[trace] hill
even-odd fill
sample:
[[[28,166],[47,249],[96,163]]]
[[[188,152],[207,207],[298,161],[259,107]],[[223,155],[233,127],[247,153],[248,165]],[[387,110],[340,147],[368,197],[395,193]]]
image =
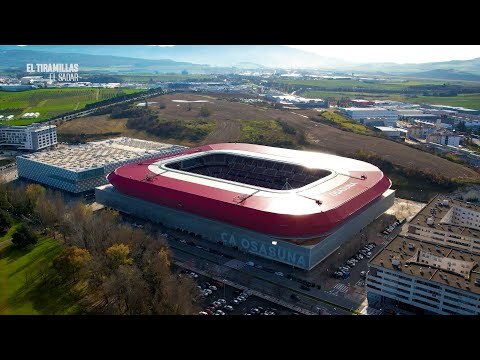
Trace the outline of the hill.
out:
[[[23,51],[30,50],[54,53],[71,53],[95,55],[109,55],[152,60],[169,59],[176,61],[187,62],[198,64],[207,64],[218,67],[234,67],[245,68],[246,63],[251,67],[257,65],[271,67],[334,67],[345,62],[341,60],[315,54],[281,45],[179,45],[167,47],[140,45],[39,45],[30,45],[20,48]],[[5,50],[19,49],[18,46],[0,46]]]
[[[216,124],[206,138],[196,141],[181,142],[191,147],[202,143],[225,142],[234,142],[243,141],[254,138],[256,143],[259,138],[268,139],[273,128],[278,129],[271,121],[285,123],[295,128],[298,134],[303,134],[316,150],[320,150],[340,155],[352,156],[357,153],[368,149],[383,159],[403,168],[413,169],[437,176],[440,168],[442,175],[448,178],[466,181],[480,181],[480,174],[471,169],[439,157],[387,139],[363,135],[341,130],[331,126],[311,121],[309,117],[319,113],[311,110],[278,110],[271,108],[241,103],[216,97],[194,94],[170,94],[153,98],[157,103],[150,107],[161,119],[173,121],[183,121],[190,123],[203,119],[197,115],[202,105],[206,104],[210,111],[208,119]],[[145,132],[130,129],[126,127],[127,119],[111,119],[107,116],[78,118],[60,126],[58,130],[59,134],[107,134],[112,132],[125,134],[127,136],[141,137],[150,140],[158,140],[176,143],[177,139],[159,138]],[[208,101],[207,103],[179,103],[171,100]],[[266,123],[271,124],[270,129],[262,125]]]
[[[0,50],[0,70],[7,71],[5,70],[25,71],[28,63],[78,63],[81,72],[90,71],[116,73],[179,73],[185,70],[191,73],[213,73],[219,70],[206,65],[194,64],[187,62],[179,62],[167,59],[152,60],[127,57],[123,57],[107,55],[94,55],[78,53],[63,53],[42,51],[17,49],[11,50]]]

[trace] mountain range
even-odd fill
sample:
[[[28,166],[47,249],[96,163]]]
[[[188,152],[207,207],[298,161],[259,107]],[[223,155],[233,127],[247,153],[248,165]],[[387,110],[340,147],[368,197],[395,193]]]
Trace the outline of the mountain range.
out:
[[[327,56],[323,56],[290,47],[278,45],[187,45],[165,46],[131,45],[30,45],[26,46],[0,45],[0,68],[25,68],[26,63],[54,62],[59,63],[79,63],[82,70],[116,72],[143,72],[154,73],[179,72],[185,70],[192,73],[211,73],[228,72],[235,69],[288,68],[313,68],[322,70],[371,74],[396,75],[457,80],[480,80],[480,58],[469,60],[457,60],[445,62],[413,64],[379,63],[362,64],[345,61]]]

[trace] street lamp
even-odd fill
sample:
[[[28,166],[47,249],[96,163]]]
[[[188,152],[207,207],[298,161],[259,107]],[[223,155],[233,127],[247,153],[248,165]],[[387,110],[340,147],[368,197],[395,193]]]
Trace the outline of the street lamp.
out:
[[[272,243],[271,241],[272,245],[276,246],[277,245],[277,241],[273,240],[272,239]],[[271,259],[272,265],[273,263],[273,259]]]

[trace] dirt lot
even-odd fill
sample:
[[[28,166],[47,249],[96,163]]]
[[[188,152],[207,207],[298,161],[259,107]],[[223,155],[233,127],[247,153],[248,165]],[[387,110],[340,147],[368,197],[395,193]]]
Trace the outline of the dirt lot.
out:
[[[149,106],[157,111],[159,116],[166,119],[190,120],[200,119],[199,112],[202,105],[206,105],[210,112],[209,119],[217,121],[217,127],[201,143],[205,143],[238,141],[241,135],[240,120],[274,120],[279,119],[284,120],[299,129],[303,129],[313,148],[335,154],[352,154],[359,150],[371,151],[394,164],[409,168],[419,169],[429,173],[440,174],[446,177],[473,180],[480,180],[480,175],[473,170],[425,152],[411,148],[399,143],[385,139],[355,134],[311,121],[308,117],[318,112],[311,110],[278,110],[220,99],[207,95],[177,93],[157,97],[150,100],[158,103]],[[141,131],[131,130],[125,127],[126,119],[111,120],[106,116],[88,117],[73,120],[62,125],[58,129],[58,133],[85,133],[90,134],[97,133],[120,132],[125,135],[145,139],[179,143],[176,139],[158,139]],[[209,103],[176,103],[171,100],[205,100]],[[179,142],[185,145],[198,145],[194,143]]]

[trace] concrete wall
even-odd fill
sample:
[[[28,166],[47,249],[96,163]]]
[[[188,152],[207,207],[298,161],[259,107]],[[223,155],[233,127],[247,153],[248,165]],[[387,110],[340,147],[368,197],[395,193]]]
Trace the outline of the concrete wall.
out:
[[[229,246],[237,246],[241,251],[309,270],[323,260],[333,251],[393,205],[395,191],[389,189],[382,197],[364,211],[350,220],[325,239],[316,245],[308,246],[297,245],[243,228],[238,227],[214,220],[166,207],[122,194],[109,184],[95,188],[96,202],[126,213],[158,223],[161,223],[170,228],[183,229],[199,235],[208,240],[216,242],[220,241]]]

